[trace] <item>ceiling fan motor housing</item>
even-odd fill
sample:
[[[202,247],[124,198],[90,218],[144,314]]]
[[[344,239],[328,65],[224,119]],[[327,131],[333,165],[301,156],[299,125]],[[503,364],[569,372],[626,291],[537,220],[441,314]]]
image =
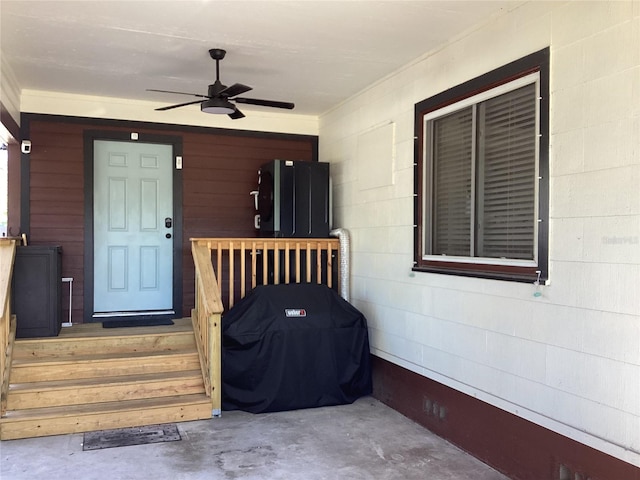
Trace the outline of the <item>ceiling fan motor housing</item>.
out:
[[[226,86],[222,84],[218,79],[214,83],[209,85],[208,88],[208,97],[217,97],[220,93],[221,92],[227,88]]]

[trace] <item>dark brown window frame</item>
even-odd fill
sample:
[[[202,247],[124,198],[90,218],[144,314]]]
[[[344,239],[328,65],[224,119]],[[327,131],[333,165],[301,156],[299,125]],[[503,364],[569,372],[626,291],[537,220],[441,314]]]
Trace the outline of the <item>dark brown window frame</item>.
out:
[[[414,114],[414,261],[413,270],[417,271],[525,282],[533,282],[538,280],[542,283],[548,279],[549,191],[549,75],[550,53],[549,48],[545,48],[424,100],[415,105]],[[530,74],[539,71],[540,102],[538,174],[539,178],[538,191],[538,213],[537,266],[500,265],[474,262],[473,257],[469,257],[469,262],[449,262],[423,258],[423,237],[426,226],[422,224],[424,203],[423,193],[425,189],[423,184],[424,172],[423,144],[424,138],[423,118],[427,114]]]

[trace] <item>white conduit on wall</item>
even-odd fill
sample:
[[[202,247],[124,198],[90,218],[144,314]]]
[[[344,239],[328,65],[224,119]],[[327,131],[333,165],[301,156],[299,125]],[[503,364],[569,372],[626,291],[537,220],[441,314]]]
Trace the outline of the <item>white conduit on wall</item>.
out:
[[[350,301],[349,285],[350,271],[349,272],[350,266],[349,254],[350,248],[350,240],[348,231],[342,228],[331,230],[330,235],[339,239],[340,251],[340,294],[345,301]]]

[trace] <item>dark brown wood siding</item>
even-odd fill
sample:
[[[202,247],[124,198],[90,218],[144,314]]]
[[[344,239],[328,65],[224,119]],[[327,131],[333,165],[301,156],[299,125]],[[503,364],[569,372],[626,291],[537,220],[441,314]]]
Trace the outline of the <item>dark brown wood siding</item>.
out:
[[[22,230],[29,232],[29,243],[35,245],[61,245],[63,250],[63,277],[73,277],[73,322],[80,323],[83,318],[84,249],[85,221],[84,163],[85,155],[83,143],[85,131],[132,131],[157,135],[171,135],[183,138],[183,182],[182,211],[183,217],[182,246],[183,268],[181,277],[183,292],[183,316],[189,316],[194,300],[194,271],[189,239],[193,237],[256,236],[253,226],[254,206],[250,191],[257,188],[257,171],[261,165],[273,159],[286,159],[311,161],[317,159],[317,136],[294,135],[212,129],[71,118],[39,115],[24,115],[23,122],[28,124],[28,134],[33,146],[29,159],[29,184],[28,195],[29,225]],[[63,309],[67,306],[67,289],[63,288]]]
[[[29,190],[22,189],[22,195],[29,195],[29,225],[25,228],[24,220],[21,227],[29,232],[28,241],[30,245],[61,245],[63,254],[62,277],[73,277],[73,321],[78,322],[82,319],[83,297],[83,277],[84,201],[83,128],[79,125],[56,123],[34,122],[28,136],[34,146],[28,158],[29,166]],[[63,289],[63,317],[68,317],[67,285]]]
[[[189,309],[194,305],[194,266],[191,254],[189,239],[197,237],[255,237],[254,220],[255,213],[254,198],[249,192],[257,189],[258,170],[261,165],[273,159],[312,160],[317,154],[315,147],[307,138],[302,140],[250,137],[212,136],[197,134],[184,134],[183,139],[184,163],[183,174],[184,187],[183,200],[183,229],[184,233],[183,278],[183,306]],[[189,311],[185,310],[183,315],[188,315]]]

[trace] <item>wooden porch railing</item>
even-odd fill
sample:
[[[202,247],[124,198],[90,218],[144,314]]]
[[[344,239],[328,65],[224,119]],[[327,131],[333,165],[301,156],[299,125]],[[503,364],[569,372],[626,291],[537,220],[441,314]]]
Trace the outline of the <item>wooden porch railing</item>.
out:
[[[16,328],[16,319],[11,313],[11,283],[16,247],[16,240],[12,239],[0,239],[0,348],[0,416],[4,416],[6,409],[7,397],[9,382],[9,374],[11,363],[13,345],[15,340]]]
[[[338,271],[340,246],[338,238],[196,238],[191,241],[198,246],[205,246],[211,252],[219,294],[227,311],[234,305],[236,298],[242,298],[257,285],[289,283],[322,283],[339,291],[340,276]]]
[[[192,312],[192,322],[198,350],[206,393],[212,399],[212,413],[215,417],[221,414],[221,319],[223,307],[211,261],[211,252],[206,246],[192,242],[192,251],[195,267],[195,307]]]
[[[338,271],[340,246],[337,238],[312,239],[306,238],[193,238],[192,243],[192,253],[195,265],[195,307],[191,314],[200,356],[205,387],[212,400],[213,415],[219,415],[221,411],[221,317],[224,310],[232,307],[237,297],[241,298],[258,285],[288,283],[323,283],[332,288],[339,289],[340,276]]]

